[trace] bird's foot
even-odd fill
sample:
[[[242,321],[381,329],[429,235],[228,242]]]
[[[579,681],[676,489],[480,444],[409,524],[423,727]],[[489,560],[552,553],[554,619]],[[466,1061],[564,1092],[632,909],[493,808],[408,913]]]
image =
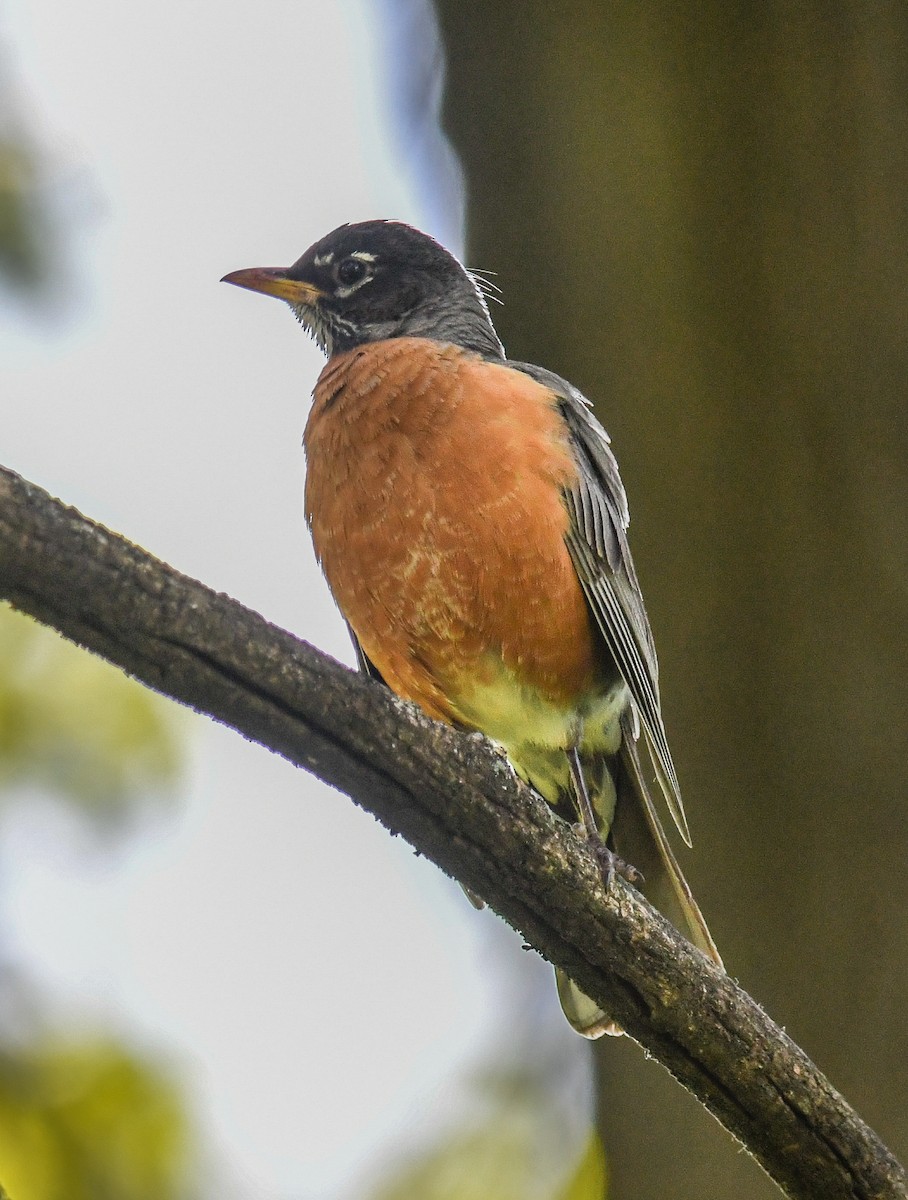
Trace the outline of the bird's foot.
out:
[[[636,886],[644,882],[644,877],[639,870],[616,854],[604,843],[600,841],[592,846],[593,852],[599,865],[604,885],[607,891],[611,886],[615,876],[619,876],[631,884]]]
[[[573,828],[578,837],[585,837],[599,866],[604,886],[608,891],[616,875],[636,886],[645,883],[644,875],[634,866],[623,859],[608,847],[599,833],[591,835],[582,822],[576,822]]]
[[[613,883],[615,877],[619,876],[632,885],[639,886],[645,882],[644,876],[637,868],[620,857],[601,840],[590,840],[590,847],[599,868],[604,887],[609,890]]]

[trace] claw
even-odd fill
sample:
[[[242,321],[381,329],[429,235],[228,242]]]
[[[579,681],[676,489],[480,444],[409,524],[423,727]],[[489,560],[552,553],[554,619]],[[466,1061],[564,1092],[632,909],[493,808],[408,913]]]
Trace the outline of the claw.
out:
[[[644,883],[644,877],[638,869],[618,856],[601,840],[594,842],[591,838],[591,847],[599,865],[605,890],[611,889],[616,874],[632,885],[638,885]]]

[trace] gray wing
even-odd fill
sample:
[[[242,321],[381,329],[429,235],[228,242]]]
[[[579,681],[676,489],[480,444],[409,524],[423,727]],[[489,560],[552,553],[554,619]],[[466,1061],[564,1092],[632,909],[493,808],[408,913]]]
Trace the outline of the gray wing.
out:
[[[680,789],[662,718],[658,684],[658,667],[654,645],[626,536],[629,517],[626,497],[608,437],[581,392],[553,373],[533,365],[509,362],[509,366],[531,376],[558,396],[578,464],[578,484],[565,494],[572,520],[566,542],[588,602],[612,657],[626,682],[671,815],[687,845],[691,842],[680,794]]]
[[[366,655],[355,633],[349,623],[346,622],[349,633],[352,641],[356,659],[359,670],[370,678],[380,683],[385,684],[384,679],[371,661]]]

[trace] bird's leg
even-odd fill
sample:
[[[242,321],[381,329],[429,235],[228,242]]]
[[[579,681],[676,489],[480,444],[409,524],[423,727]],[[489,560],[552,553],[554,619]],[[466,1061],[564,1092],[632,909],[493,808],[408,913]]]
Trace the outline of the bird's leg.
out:
[[[567,754],[575,801],[590,846],[600,865],[603,881],[606,889],[610,888],[616,873],[632,884],[642,881],[642,875],[637,869],[623,860],[608,847],[601,834],[587,786],[576,740],[567,748]]]

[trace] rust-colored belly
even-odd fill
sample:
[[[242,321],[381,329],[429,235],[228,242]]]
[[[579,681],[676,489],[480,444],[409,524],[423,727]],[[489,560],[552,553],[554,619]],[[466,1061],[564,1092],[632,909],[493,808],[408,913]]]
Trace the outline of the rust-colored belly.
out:
[[[569,519],[561,494],[576,476],[555,397],[539,383],[505,366],[490,364],[453,346],[404,337],[366,346],[331,359],[318,381],[305,437],[307,459],[306,512],[318,557],[337,602],[366,653],[392,689],[436,717],[475,726],[494,736],[471,697],[509,687],[554,711],[571,711],[594,687],[601,667],[599,642],[563,538]]]

